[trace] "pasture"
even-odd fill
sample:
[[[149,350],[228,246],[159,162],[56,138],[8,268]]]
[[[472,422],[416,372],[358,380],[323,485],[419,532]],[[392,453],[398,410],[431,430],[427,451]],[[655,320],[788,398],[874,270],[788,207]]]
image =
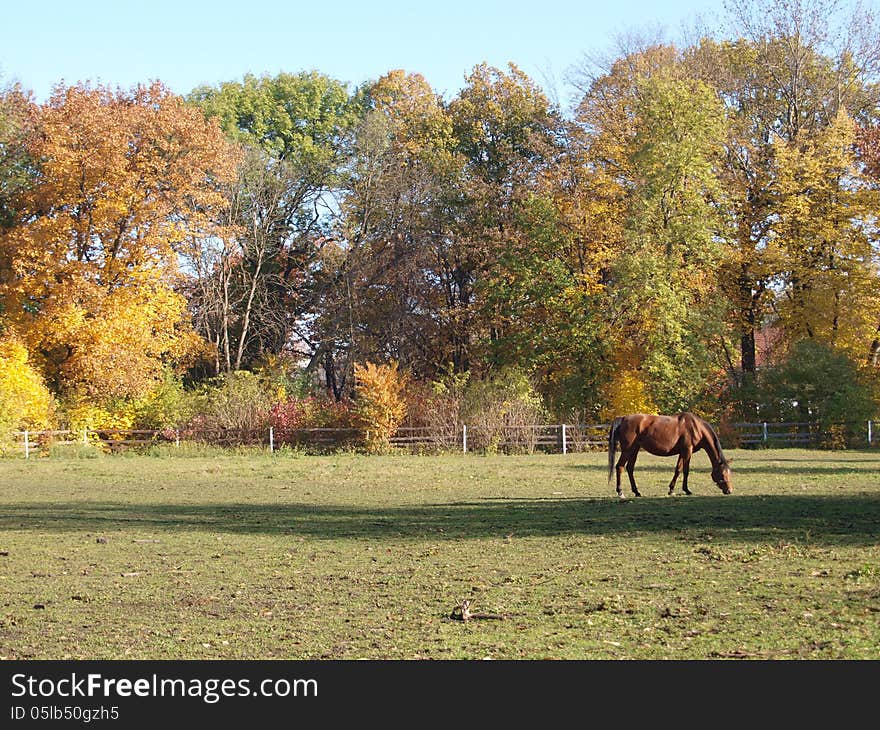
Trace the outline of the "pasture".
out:
[[[693,456],[689,495],[665,496],[676,460],[641,454],[635,471],[643,497],[619,501],[607,480],[607,454],[387,456],[195,452],[185,456],[164,455],[0,460],[0,657],[11,659],[544,659],[880,659],[880,452],[785,450],[731,451],[734,493],[725,497],[711,481],[705,452]],[[451,620],[448,614],[466,598],[474,611],[502,615],[504,619]]]

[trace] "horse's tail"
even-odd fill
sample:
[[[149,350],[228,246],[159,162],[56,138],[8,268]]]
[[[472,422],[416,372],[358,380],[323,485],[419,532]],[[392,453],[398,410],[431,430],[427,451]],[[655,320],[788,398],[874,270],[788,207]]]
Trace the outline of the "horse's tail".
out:
[[[620,425],[622,419],[618,417],[612,420],[609,432],[608,449],[608,481],[611,481],[613,474],[614,464],[617,442],[617,431]]]

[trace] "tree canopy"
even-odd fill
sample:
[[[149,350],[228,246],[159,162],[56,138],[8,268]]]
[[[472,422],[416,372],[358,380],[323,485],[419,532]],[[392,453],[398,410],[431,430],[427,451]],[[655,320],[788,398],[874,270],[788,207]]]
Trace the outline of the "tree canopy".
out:
[[[44,104],[16,86],[0,92],[0,336],[25,348],[8,367],[31,373],[60,399],[133,402],[167,386],[169,372],[191,385],[244,370],[262,374],[278,368],[341,401],[356,393],[367,364],[398,368],[408,387],[464,376],[473,383],[513,372],[533,385],[547,411],[560,417],[603,418],[620,408],[687,410],[747,420],[784,396],[777,376],[843,378],[859,393],[877,384],[880,361],[880,60],[877,27],[869,13],[830,1],[732,0],[726,29],[681,43],[629,40],[605,63],[581,67],[572,108],[564,108],[517,66],[475,65],[458,93],[446,100],[419,73],[397,68],[356,88],[316,71],[255,76],[199,87],[183,98],[156,82],[126,91],[79,83],[59,86]],[[825,369],[803,374],[795,366],[799,358],[816,356]],[[771,353],[761,346],[769,332],[778,346]]]

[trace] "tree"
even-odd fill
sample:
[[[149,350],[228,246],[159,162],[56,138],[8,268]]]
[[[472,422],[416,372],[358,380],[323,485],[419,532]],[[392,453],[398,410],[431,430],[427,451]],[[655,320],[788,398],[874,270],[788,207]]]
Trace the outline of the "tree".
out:
[[[865,174],[874,179],[875,183],[880,183],[880,125],[864,126],[857,129],[857,137],[856,139],[857,151],[864,167]]]
[[[365,113],[357,130],[340,200],[341,215],[336,233],[337,246],[322,260],[323,313],[314,323],[315,338],[323,344],[325,372],[342,393],[354,362],[371,357],[397,361],[417,377],[432,378],[438,370],[459,356],[466,335],[466,319],[460,316],[460,279],[450,210],[460,185],[461,161],[455,156],[451,120],[441,99],[420,75],[394,70],[362,89]]]
[[[804,135],[797,143],[774,142],[776,177],[774,185],[778,203],[771,233],[783,264],[780,279],[782,290],[775,307],[779,322],[790,341],[813,339],[863,360],[880,316],[880,280],[872,242],[880,231],[875,220],[880,209],[880,196],[866,184],[859,171],[853,152],[855,137],[854,123],[842,109],[832,124],[808,137]]]
[[[722,365],[726,305],[716,292],[724,251],[719,242],[724,223],[720,211],[724,195],[717,178],[725,131],[725,113],[715,91],[699,80],[677,78],[673,69],[640,80],[635,110],[635,132],[630,160],[633,179],[623,253],[615,270],[613,293],[617,311],[627,312],[622,324],[632,342],[643,349],[642,365],[653,400],[664,412],[694,408],[714,370]]]
[[[13,223],[15,216],[13,201],[30,182],[33,174],[33,163],[28,155],[25,142],[29,126],[32,121],[32,104],[26,93],[18,86],[13,86],[0,90],[0,228],[7,227]]]
[[[246,150],[235,180],[227,189],[227,205],[218,234],[209,238],[194,236],[184,249],[191,274],[188,284],[189,303],[198,331],[214,345],[214,373],[229,372],[252,366],[268,355],[281,354],[290,344],[290,335],[302,306],[301,288],[309,256],[307,239],[294,243],[292,230],[300,201],[295,194],[301,178],[287,161],[270,157],[260,150],[251,148]]]
[[[614,212],[607,215],[609,237],[597,239],[595,259],[602,275],[592,282],[599,304],[593,309],[604,312],[603,336],[608,357],[602,369],[600,401],[615,400],[622,388],[630,392],[647,389],[646,397],[663,410],[692,409],[705,394],[706,384],[723,365],[727,334],[724,327],[725,300],[716,293],[725,252],[719,241],[724,233],[724,192],[718,180],[727,120],[721,101],[712,86],[693,77],[674,46],[651,46],[631,52],[611,65],[607,73],[596,76],[579,105],[577,120],[584,136],[579,160],[579,179],[602,191]]]
[[[811,340],[801,340],[793,345],[786,359],[762,374],[763,404],[761,414],[763,418],[802,422],[818,422],[827,425],[843,422],[863,422],[876,416],[877,405],[873,400],[871,390],[853,360],[827,345]]]
[[[301,346],[317,365],[319,344],[315,343],[304,323],[313,318],[321,296],[312,274],[320,264],[320,243],[327,239],[338,211],[334,197],[347,156],[351,130],[359,116],[359,101],[350,95],[345,84],[313,71],[297,74],[281,73],[273,77],[246,75],[241,82],[225,82],[216,87],[198,87],[187,98],[210,118],[216,118],[227,136],[250,149],[235,184],[228,189],[227,234],[221,241],[209,238],[194,241],[189,252],[196,274],[192,283],[194,312],[200,330],[218,347],[214,371],[251,367],[266,355],[278,355]]]
[[[880,190],[880,124],[871,126],[862,126],[857,129],[856,148],[857,154],[863,166],[864,173],[874,191]],[[867,362],[872,367],[876,367],[880,362],[880,324],[878,324],[868,350]]]
[[[782,263],[771,240],[777,205],[773,146],[774,138],[793,145],[832,124],[841,108],[857,119],[876,106],[878,62],[876,28],[871,17],[856,6],[850,13],[834,0],[804,0],[799,2],[734,0],[728,4],[733,40],[717,41],[706,38],[689,51],[687,61],[694,75],[713,85],[723,98],[731,120],[723,181],[729,195],[733,235],[726,241],[730,249],[724,291],[735,306],[731,323],[739,330],[740,352],[738,372],[731,370],[740,384],[756,375],[755,333],[772,314],[776,282]]]
[[[36,122],[26,144],[27,153],[40,164],[32,184],[14,197],[15,224],[0,235],[0,255],[10,264],[0,272],[0,295],[10,329],[23,340],[54,391],[62,393],[82,392],[97,400],[111,396],[134,397],[144,394],[161,377],[164,363],[182,363],[200,347],[187,319],[185,298],[174,290],[179,278],[177,248],[193,230],[209,231],[213,213],[223,202],[220,186],[233,175],[236,157],[217,127],[158,83],[125,91],[83,85],[57,86],[47,104],[31,108]]]
[[[508,347],[515,326],[515,316],[506,315],[507,305],[512,303],[509,296],[522,282],[519,276],[524,270],[517,255],[527,250],[530,233],[543,228],[544,207],[533,204],[543,174],[550,170],[561,151],[561,118],[539,86],[511,62],[506,73],[484,64],[476,66],[468,77],[466,86],[449,105],[458,152],[464,158],[463,183],[453,228],[457,244],[452,250],[461,309],[471,314],[462,366],[484,370],[510,363]],[[539,215],[538,220],[529,220],[530,212]]]

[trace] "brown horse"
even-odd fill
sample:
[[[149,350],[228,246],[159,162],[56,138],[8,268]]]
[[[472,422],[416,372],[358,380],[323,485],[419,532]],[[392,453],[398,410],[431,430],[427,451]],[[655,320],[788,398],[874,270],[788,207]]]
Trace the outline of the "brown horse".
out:
[[[618,496],[622,498],[621,483],[621,471],[626,467],[632,491],[635,496],[641,496],[635,482],[633,473],[638,452],[642,448],[652,454],[660,456],[679,456],[668,493],[672,494],[679,474],[683,472],[682,488],[685,494],[692,494],[687,486],[690,460],[693,453],[701,449],[705,450],[712,464],[712,478],[725,495],[732,492],[730,465],[723,453],[719,438],[709,423],[692,413],[686,412],[673,416],[633,414],[618,417],[613,420],[609,433],[609,483],[613,474],[616,448],[620,444],[621,454],[616,466],[616,489]]]

